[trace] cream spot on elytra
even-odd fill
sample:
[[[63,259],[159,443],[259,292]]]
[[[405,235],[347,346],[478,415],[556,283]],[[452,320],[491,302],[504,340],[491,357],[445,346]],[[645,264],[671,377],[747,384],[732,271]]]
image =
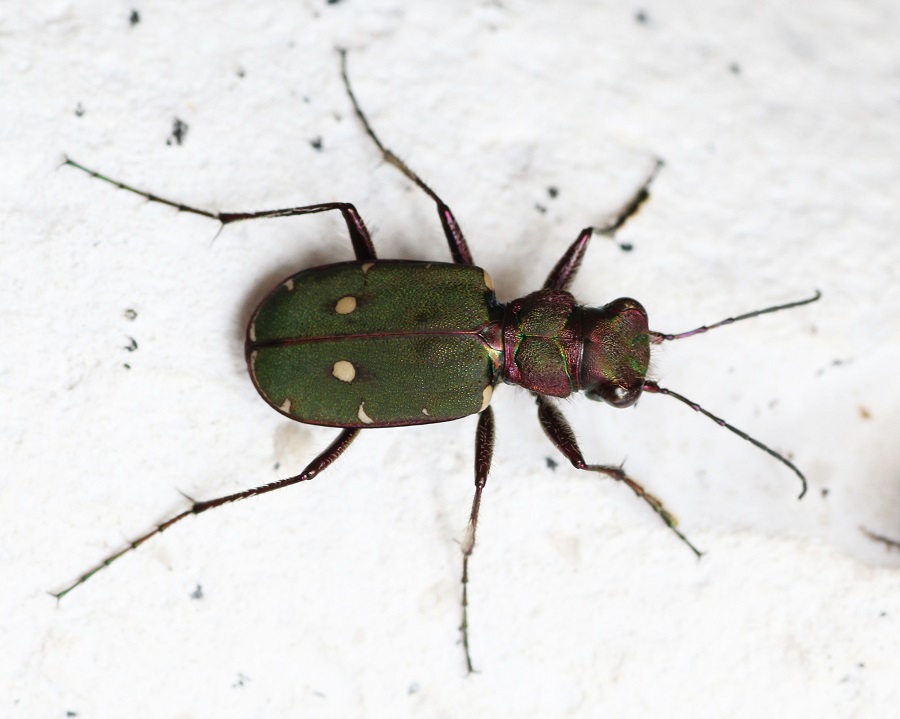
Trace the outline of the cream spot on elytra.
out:
[[[365,401],[360,404],[357,415],[359,420],[365,424],[370,424],[374,422],[372,418],[368,416],[364,409]]]
[[[345,296],[340,298],[335,305],[335,312],[338,314],[344,315],[352,313],[357,308],[357,299],[353,296]]]
[[[291,409],[291,399],[286,399],[279,408],[282,412],[286,413],[290,413]]]
[[[292,278],[290,278],[283,283],[283,285],[288,291],[292,291],[294,288],[294,282]]]
[[[341,381],[349,383],[353,381],[356,375],[356,371],[354,365],[350,362],[346,360],[338,360],[333,366],[332,375]]]

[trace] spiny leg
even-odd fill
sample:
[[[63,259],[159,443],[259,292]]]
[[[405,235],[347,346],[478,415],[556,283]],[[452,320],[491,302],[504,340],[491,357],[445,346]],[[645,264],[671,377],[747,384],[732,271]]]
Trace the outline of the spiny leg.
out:
[[[545,433],[558,450],[578,469],[601,473],[625,484],[640,498],[644,500],[660,517],[667,526],[699,557],[703,554],[676,528],[677,520],[664,506],[660,500],[644,490],[642,486],[626,474],[621,467],[601,465],[590,465],[586,463],[579,447],[574,433],[561,411],[540,394],[534,394],[539,410],[539,421]]]
[[[334,462],[347,448],[361,431],[357,428],[348,428],[343,430],[329,446],[307,465],[303,472],[295,476],[233,494],[201,502],[193,502],[190,508],[176,515],[130,543],[123,549],[108,557],[90,570],[79,577],[76,581],[59,592],[53,594],[58,600],[124,555],[136,549],[145,542],[190,515],[195,515],[231,502],[263,494],[304,481],[312,479]]]
[[[431,188],[404,162],[394,153],[384,145],[373,129],[352,90],[347,69],[347,51],[340,48],[341,62],[341,70],[344,83],[355,112],[364,127],[365,131],[381,152],[384,161],[394,166],[435,201],[440,218],[454,263],[473,265],[472,257],[463,234],[451,210]]]
[[[354,206],[350,203],[333,202],[304,206],[247,213],[209,211],[166,199],[109,177],[86,167],[66,157],[63,164],[73,167],[114,186],[137,195],[149,201],[175,208],[179,211],[210,218],[217,221],[223,226],[234,222],[255,219],[288,217],[337,210],[341,212],[347,225],[356,258],[360,260],[369,260],[377,258],[374,247],[364,222]]]
[[[552,289],[567,290],[579,268],[593,232],[612,238],[615,234],[629,219],[635,215],[641,206],[649,197],[649,188],[660,170],[664,164],[662,160],[657,159],[653,169],[644,182],[628,200],[602,226],[585,228],[570,246],[551,271],[544,284],[544,289]]]
[[[494,444],[494,425],[492,409],[488,406],[480,415],[476,433],[475,450],[475,491],[467,531],[462,545],[463,563],[462,580],[462,622],[460,627],[468,673],[474,672],[470,652],[468,628],[468,562],[474,548],[478,517],[482,494],[490,468]]]

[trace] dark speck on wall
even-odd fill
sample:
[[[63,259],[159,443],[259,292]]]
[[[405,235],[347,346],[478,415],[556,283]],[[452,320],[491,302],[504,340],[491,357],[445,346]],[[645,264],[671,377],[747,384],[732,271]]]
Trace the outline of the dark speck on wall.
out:
[[[166,144],[170,146],[173,144],[182,145],[185,139],[189,126],[184,122],[178,118],[174,118],[173,122],[172,131],[170,137],[166,140]]]

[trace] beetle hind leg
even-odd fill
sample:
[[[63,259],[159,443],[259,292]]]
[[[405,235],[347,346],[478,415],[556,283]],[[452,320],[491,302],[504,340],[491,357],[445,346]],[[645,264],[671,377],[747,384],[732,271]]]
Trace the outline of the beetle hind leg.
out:
[[[343,430],[333,442],[307,465],[300,474],[251,489],[205,501],[193,501],[189,508],[158,525],[135,540],[131,541],[126,547],[113,554],[82,575],[78,579],[62,590],[52,594],[59,600],[71,591],[85,582],[98,572],[111,564],[116,560],[136,549],[145,542],[187,517],[236,501],[263,494],[304,481],[312,479],[334,462],[349,446],[361,430],[357,428],[348,428]]]
[[[574,432],[560,410],[541,395],[535,394],[540,424],[545,433],[557,449],[578,469],[604,474],[627,485],[637,496],[645,501],[660,517],[667,527],[679,537],[699,558],[703,553],[695,547],[685,535],[677,529],[677,520],[673,514],[667,510],[661,501],[653,495],[645,491],[642,485],[627,475],[621,467],[587,464],[578,445]]]

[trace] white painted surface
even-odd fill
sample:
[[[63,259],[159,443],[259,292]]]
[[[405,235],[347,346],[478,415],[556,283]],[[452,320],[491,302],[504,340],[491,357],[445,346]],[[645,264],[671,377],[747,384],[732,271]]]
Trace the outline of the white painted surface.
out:
[[[900,555],[864,539],[858,526],[900,537],[900,408],[896,367],[900,364],[900,150],[900,12],[891,1],[645,3],[639,4],[487,2],[453,10],[442,2],[141,2],[139,25],[128,26],[129,4],[54,1],[0,9],[0,288],[3,431],[0,491],[0,716],[108,717],[634,717],[890,717],[899,703]],[[821,303],[673,344],[655,356],[655,377],[794,458],[810,477],[810,493],[798,504],[796,479],[771,459],[665,397],[649,397],[627,412],[576,400],[565,405],[590,461],[621,462],[681,518],[681,528],[708,553],[700,563],[626,489],[544,461],[552,455],[526,395],[506,387],[494,394],[498,442],[472,567],[472,644],[479,675],[466,678],[457,639],[459,554],[470,503],[473,419],[430,428],[367,432],[338,464],[312,483],[188,520],[96,576],[57,607],[47,594],[185,503],[177,490],[205,499],[298,472],[335,433],[289,423],[258,399],[246,375],[242,352],[244,322],[267,287],[302,267],[351,257],[341,218],[322,216],[227,227],[148,204],[59,165],[63,154],[171,198],[214,210],[264,209],[331,200],[354,201],[369,224],[382,257],[448,259],[433,205],[379,158],[352,115],[338,73],[337,45],[349,47],[354,88],[380,134],[454,207],[475,255],[506,299],[536,288],[569,242],[625,199],[659,156],[667,161],[648,204],[619,237],[636,247],[630,255],[597,240],[574,288],[586,304],[630,294],[646,304],[655,329],[674,332],[822,289]],[[165,144],[176,116],[189,125],[183,146]]]

